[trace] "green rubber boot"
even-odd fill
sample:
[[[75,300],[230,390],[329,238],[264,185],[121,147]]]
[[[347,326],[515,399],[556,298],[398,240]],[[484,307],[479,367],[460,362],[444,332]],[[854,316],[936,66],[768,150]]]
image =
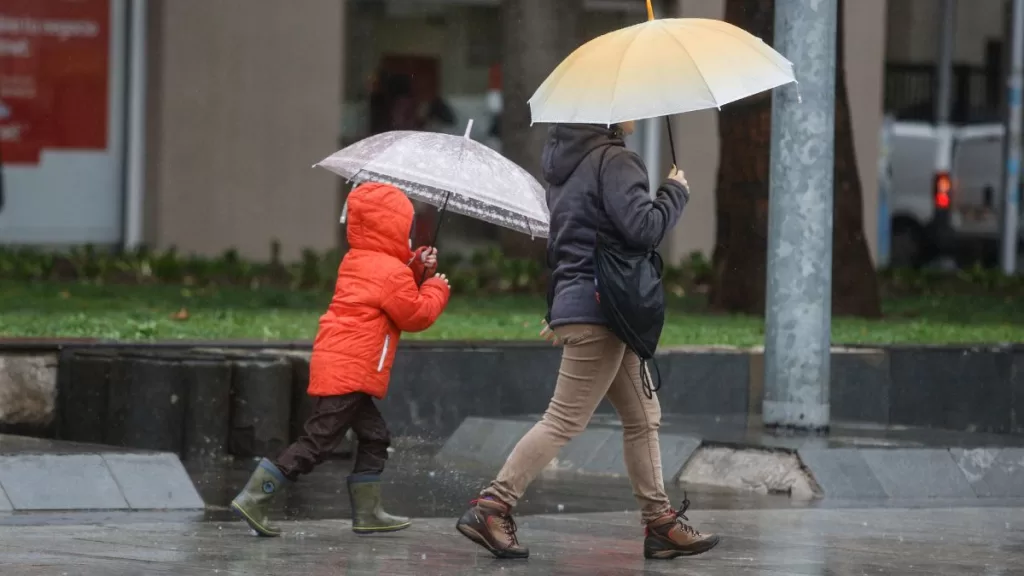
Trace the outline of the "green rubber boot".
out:
[[[353,517],[353,531],[360,535],[393,532],[408,528],[411,524],[409,519],[388,514],[382,510],[380,476],[375,474],[359,474],[348,477],[348,485]]]
[[[270,537],[275,537],[281,534],[280,530],[269,524],[269,509],[272,501],[277,494],[290,483],[283,475],[277,467],[267,459],[263,459],[255,470],[244,488],[231,503],[232,510],[243,518],[247,523],[259,536]]]

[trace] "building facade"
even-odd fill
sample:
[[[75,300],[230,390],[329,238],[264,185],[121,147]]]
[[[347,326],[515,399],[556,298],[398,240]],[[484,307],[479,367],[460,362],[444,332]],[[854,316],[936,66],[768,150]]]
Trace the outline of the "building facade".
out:
[[[0,243],[58,245],[76,244],[176,246],[180,251],[213,254],[234,247],[247,257],[266,258],[271,241],[279,241],[287,258],[295,258],[303,248],[325,249],[339,245],[342,184],[336,176],[310,166],[335,150],[372,132],[373,98],[383,73],[401,73],[416,78],[410,90],[432,110],[427,128],[461,133],[467,119],[475,119],[474,137],[500,148],[493,121],[500,107],[500,28],[498,0],[304,0],[300,3],[261,0],[0,0],[0,135],[4,181],[0,225]],[[864,200],[866,234],[875,249],[878,135],[890,91],[909,103],[913,93],[891,89],[887,65],[928,67],[934,64],[939,26],[936,0],[848,0],[845,4],[846,72]],[[693,188],[691,206],[665,248],[671,260],[695,251],[710,252],[714,234],[714,187],[718,166],[717,111],[704,111],[673,118],[680,162]],[[1004,0],[959,2],[956,62],[981,67],[991,63],[1002,36]],[[584,26],[588,37],[645,19],[643,0],[588,0]],[[725,0],[664,0],[657,8],[663,15],[723,18]],[[633,143],[659,175],[669,164],[663,133],[652,132]]]

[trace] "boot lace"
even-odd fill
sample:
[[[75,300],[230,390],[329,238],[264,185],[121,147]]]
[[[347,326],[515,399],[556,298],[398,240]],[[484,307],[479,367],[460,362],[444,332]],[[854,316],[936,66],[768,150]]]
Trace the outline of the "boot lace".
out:
[[[519,544],[517,534],[518,527],[513,517],[507,512],[503,512],[501,513],[495,514],[499,520],[500,526],[513,545],[518,546]],[[471,500],[471,505],[476,506],[480,499]]]
[[[701,536],[700,532],[688,524],[689,520],[685,514],[691,504],[684,491],[684,498],[681,504],[679,511],[672,510],[671,512],[675,517],[675,521],[684,532],[694,537],[699,537]]]
[[[516,533],[518,528],[512,516],[508,514],[503,514],[498,517],[502,522],[502,526],[506,535],[508,536],[512,544],[518,546],[518,541]]]

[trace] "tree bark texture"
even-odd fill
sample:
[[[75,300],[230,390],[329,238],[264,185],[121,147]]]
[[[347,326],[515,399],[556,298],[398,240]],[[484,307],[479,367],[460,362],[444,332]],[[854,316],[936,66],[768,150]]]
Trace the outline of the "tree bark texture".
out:
[[[502,88],[503,92],[502,135],[502,147],[504,155],[527,170],[543,184],[541,173],[541,154],[549,125],[543,124],[531,125],[528,100],[544,80],[564,58],[580,45],[582,38],[583,0],[503,0],[501,6],[503,41]],[[531,242],[527,235],[502,230],[501,243],[506,256],[537,255],[537,242]],[[539,242],[540,248],[539,254],[544,255],[543,242]]]
[[[716,192],[716,230],[710,303],[715,310],[759,315],[764,313],[765,299],[771,123],[771,94],[766,93],[723,107],[719,117],[720,159]],[[836,79],[834,227],[832,309],[835,316],[881,317],[881,306],[876,272],[870,257],[864,231],[862,187],[858,173],[844,69],[843,28],[843,0],[839,0]],[[774,0],[726,0],[726,20],[767,41],[774,37]]]

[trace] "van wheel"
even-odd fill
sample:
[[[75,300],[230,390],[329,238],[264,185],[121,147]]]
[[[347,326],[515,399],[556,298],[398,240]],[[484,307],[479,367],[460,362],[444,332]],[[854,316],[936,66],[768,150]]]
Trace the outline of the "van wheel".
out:
[[[893,222],[890,252],[890,266],[894,268],[919,268],[925,264],[926,256],[926,248],[924,244],[924,234],[920,227],[913,223],[903,221]]]

